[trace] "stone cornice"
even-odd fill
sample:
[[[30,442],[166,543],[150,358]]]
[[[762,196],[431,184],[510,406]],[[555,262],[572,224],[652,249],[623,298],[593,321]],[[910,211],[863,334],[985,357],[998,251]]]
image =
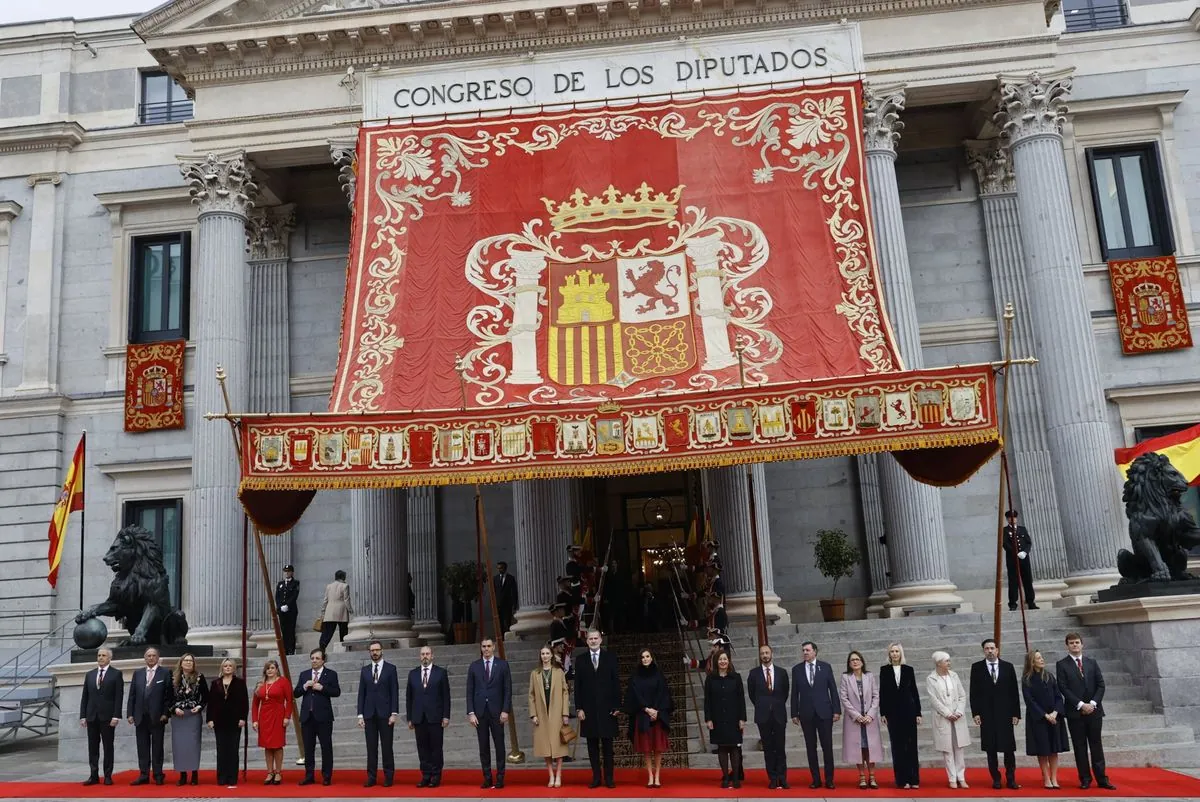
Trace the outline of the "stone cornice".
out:
[[[110,211],[128,207],[149,206],[161,206],[165,204],[191,204],[191,196],[188,188],[182,184],[178,186],[134,190],[122,192],[96,193],[95,196],[101,205]]]
[[[85,132],[82,126],[74,122],[53,122],[0,128],[0,154],[71,150],[83,141]]]
[[[1183,90],[1135,95],[1082,99],[1072,99],[1066,113],[1067,118],[1072,118],[1095,114],[1110,116],[1115,113],[1127,113],[1153,109],[1171,112],[1181,103],[1188,93],[1187,89]]]
[[[641,4],[623,0],[567,6],[541,5],[535,0],[483,3],[424,3],[336,13],[172,31],[169,24],[203,6],[203,0],[182,0],[139,19],[134,25],[156,59],[185,87],[242,80],[274,74],[304,72],[339,72],[352,65],[374,64],[389,66],[418,61],[432,61],[668,38],[730,30],[770,28],[789,23],[825,22],[1011,4],[1020,0],[837,0],[827,3],[772,0],[642,0]]]

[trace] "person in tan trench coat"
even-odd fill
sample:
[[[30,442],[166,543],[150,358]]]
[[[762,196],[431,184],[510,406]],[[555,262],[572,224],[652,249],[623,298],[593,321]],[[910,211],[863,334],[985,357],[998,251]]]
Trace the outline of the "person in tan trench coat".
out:
[[[560,736],[563,727],[569,725],[569,693],[564,672],[555,662],[550,646],[543,646],[539,653],[540,665],[531,672],[528,698],[529,702],[529,712],[533,725],[533,753],[544,758],[549,775],[548,787],[561,787],[562,758],[569,752]]]

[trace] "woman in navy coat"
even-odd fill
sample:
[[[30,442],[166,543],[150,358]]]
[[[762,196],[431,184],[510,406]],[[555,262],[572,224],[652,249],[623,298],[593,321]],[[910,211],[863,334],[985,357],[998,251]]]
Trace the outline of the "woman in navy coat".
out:
[[[919,759],[917,751],[917,728],[922,722],[921,702],[913,669],[905,663],[903,645],[897,642],[888,646],[888,664],[880,668],[878,676],[879,687],[879,715],[888,728],[896,787],[906,789],[919,788]]]
[[[1065,700],[1057,685],[1055,674],[1045,670],[1045,660],[1039,651],[1033,650],[1026,655],[1023,672],[1022,689],[1026,705],[1026,755],[1036,756],[1042,772],[1044,788],[1059,789],[1057,775],[1059,753],[1068,751],[1068,739],[1065,712]]]

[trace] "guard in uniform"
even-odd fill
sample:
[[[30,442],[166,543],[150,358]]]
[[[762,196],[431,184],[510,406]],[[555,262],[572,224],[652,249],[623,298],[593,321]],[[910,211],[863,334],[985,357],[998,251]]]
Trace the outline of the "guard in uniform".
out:
[[[285,653],[290,656],[296,653],[296,638],[297,604],[299,594],[300,584],[294,577],[294,569],[292,564],[284,565],[284,579],[277,583],[275,591],[275,602],[279,618]]]

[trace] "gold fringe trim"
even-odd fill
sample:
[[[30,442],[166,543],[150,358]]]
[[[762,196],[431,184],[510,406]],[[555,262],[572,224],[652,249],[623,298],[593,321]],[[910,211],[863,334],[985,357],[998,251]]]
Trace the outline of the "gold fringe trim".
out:
[[[995,426],[963,432],[925,433],[911,436],[859,441],[798,444],[784,447],[674,456],[666,455],[631,461],[554,462],[513,467],[501,467],[437,473],[431,469],[407,469],[403,472],[378,475],[298,476],[243,477],[238,490],[319,490],[374,489],[499,483],[534,479],[581,478],[633,475],[773,462],[848,456],[904,450],[976,445],[1001,441]]]

